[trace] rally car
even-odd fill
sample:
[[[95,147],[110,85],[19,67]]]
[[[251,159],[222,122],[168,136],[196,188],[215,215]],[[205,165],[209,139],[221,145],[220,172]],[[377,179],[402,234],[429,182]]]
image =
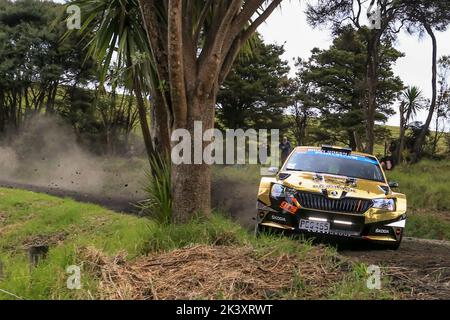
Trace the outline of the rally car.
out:
[[[282,167],[274,177],[265,177],[261,179],[258,193],[256,227],[256,232],[259,233],[264,230],[282,230],[291,232],[359,239],[381,243],[396,250],[400,245],[406,221],[407,202],[405,195],[391,190],[399,186],[394,182],[388,183],[382,167],[376,157],[365,153],[354,152],[350,149],[330,146],[320,147],[298,147],[294,149]]]

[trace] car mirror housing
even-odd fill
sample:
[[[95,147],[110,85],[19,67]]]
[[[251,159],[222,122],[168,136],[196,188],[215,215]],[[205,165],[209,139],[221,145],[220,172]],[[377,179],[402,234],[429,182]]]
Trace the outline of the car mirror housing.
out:
[[[278,167],[270,167],[268,170],[269,173],[276,174],[278,173],[279,169]]]
[[[399,183],[394,181],[390,181],[392,182],[389,182],[389,187],[392,188],[397,188],[399,187]]]

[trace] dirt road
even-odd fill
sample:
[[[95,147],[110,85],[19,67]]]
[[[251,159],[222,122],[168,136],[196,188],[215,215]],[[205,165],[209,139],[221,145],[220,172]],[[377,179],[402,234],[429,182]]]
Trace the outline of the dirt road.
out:
[[[380,267],[382,271],[382,275],[390,278],[392,286],[403,294],[403,298],[408,299],[450,299],[450,243],[441,241],[425,240],[406,237],[403,241],[401,247],[396,251],[373,247],[364,247],[358,246],[351,248],[345,248],[338,251],[343,255],[355,261],[361,261],[369,265],[376,265]]]
[[[135,205],[140,199],[116,196],[112,197],[99,194],[86,193],[58,188],[51,188],[44,186],[40,186],[8,181],[0,181],[0,187],[19,189],[27,190],[35,192],[44,193],[59,197],[68,197],[80,202],[91,203],[100,205],[111,210],[121,212],[133,214],[137,212]]]
[[[402,292],[403,298],[408,299],[450,299],[450,242],[416,239],[406,237],[398,251],[388,250],[376,246],[372,246],[362,243],[348,242],[338,245],[338,250],[340,254],[354,261],[363,262],[369,265],[376,265],[380,267],[383,275],[390,278],[392,286]],[[257,192],[257,187],[246,184],[227,181],[216,181],[213,186],[213,201],[215,205],[227,211],[232,213],[232,217],[245,227],[253,227],[253,218],[255,214],[255,200]]]
[[[338,246],[338,250],[341,255],[351,260],[379,266],[382,271],[382,275],[390,278],[392,286],[402,293],[402,298],[409,299],[450,299],[450,242],[416,239],[406,237],[399,250],[395,251],[356,243],[348,243]],[[215,207],[219,207],[225,212],[230,212],[231,217],[245,227],[251,228],[253,223],[252,219],[255,213],[255,199],[257,188],[244,183],[231,183],[227,181],[216,181],[213,185],[213,203]],[[136,199],[130,199],[118,197],[109,197],[53,188],[40,187],[18,183],[4,182],[0,181],[0,187],[16,188],[45,193],[60,197],[69,197],[78,201],[98,204],[115,211],[127,213],[137,213],[134,204]]]

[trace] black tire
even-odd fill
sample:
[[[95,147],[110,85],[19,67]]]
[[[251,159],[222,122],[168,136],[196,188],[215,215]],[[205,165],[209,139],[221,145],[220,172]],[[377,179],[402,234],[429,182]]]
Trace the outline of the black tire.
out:
[[[269,227],[259,225],[261,224],[256,223],[254,232],[256,237],[258,237],[264,234],[266,234],[270,233],[271,228]]]
[[[389,249],[394,250],[395,250],[395,251],[399,249],[402,241],[403,235],[403,234],[401,235],[399,240],[391,244],[389,244],[387,245]]]
[[[256,223],[255,226],[255,228],[254,232],[256,237],[258,237],[265,233],[266,231],[266,227],[259,225],[261,224]]]
[[[256,237],[259,237],[261,233],[261,225],[260,227],[259,223],[256,222],[255,225],[254,229],[254,233]]]

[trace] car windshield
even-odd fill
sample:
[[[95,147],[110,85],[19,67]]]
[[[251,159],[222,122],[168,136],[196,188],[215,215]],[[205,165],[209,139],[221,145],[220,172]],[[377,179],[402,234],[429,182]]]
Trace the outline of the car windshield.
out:
[[[293,153],[286,163],[285,169],[291,171],[303,171],[344,176],[353,178],[357,178],[381,182],[385,182],[381,169],[378,163],[374,158],[356,155],[341,153],[317,150],[301,150]]]

